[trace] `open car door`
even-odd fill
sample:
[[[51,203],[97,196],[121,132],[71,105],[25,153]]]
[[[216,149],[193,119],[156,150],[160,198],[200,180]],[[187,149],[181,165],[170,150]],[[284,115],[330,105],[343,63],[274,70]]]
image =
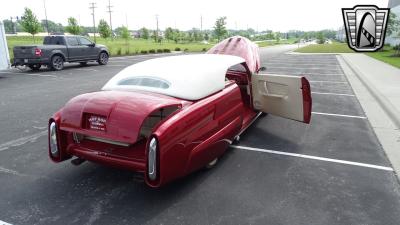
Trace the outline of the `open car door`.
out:
[[[252,89],[253,105],[254,109],[258,110],[278,116],[306,123],[309,123],[311,118],[311,107],[312,103],[310,87],[308,80],[305,77],[297,76],[279,75],[273,74],[253,74],[251,79],[252,81]]]

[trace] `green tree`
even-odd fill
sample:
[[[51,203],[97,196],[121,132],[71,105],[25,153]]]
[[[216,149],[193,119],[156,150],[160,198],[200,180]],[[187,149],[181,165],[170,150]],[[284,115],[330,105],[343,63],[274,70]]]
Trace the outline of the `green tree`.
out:
[[[64,28],[62,24],[58,23],[58,24],[50,20],[47,20],[47,24],[46,24],[46,20],[41,20],[41,24],[44,29],[48,32],[50,33],[54,33],[58,32],[60,33],[64,32]],[[47,30],[47,26],[48,24],[48,31]]]
[[[130,33],[127,27],[123,26],[122,27],[120,30],[120,34],[121,36],[125,41],[125,43],[128,47],[128,41],[131,37]]]
[[[15,23],[13,22],[10,21],[12,20],[5,19],[4,21],[3,19],[4,30],[5,28],[5,33],[14,33],[14,27]]]
[[[25,10],[20,22],[22,27],[24,31],[30,33],[32,36],[34,43],[35,41],[35,37],[33,36],[41,31],[41,25],[38,20],[36,16],[37,15],[34,15],[31,9],[27,8],[25,8]]]
[[[165,39],[169,40],[173,40],[174,38],[174,31],[171,27],[167,27],[169,28],[166,28],[165,32],[164,36],[165,34]]]
[[[325,36],[324,36],[323,32],[319,31],[321,32],[317,32],[316,36],[317,40],[317,43],[320,44],[324,44],[325,40]]]
[[[99,33],[102,38],[107,38],[111,37],[112,33],[110,27],[107,22],[103,19],[101,19],[98,26]]]
[[[146,28],[144,27],[140,29],[140,37],[144,39],[149,39],[150,34],[149,36],[149,30]]]
[[[393,33],[397,33],[398,30],[399,32],[400,25],[400,21],[395,13],[390,12],[387,24],[387,28],[386,33],[388,36],[392,35]]]
[[[75,18],[71,17],[69,17],[68,20],[68,26],[64,29],[69,33],[70,33],[74,35],[77,35],[82,33],[82,27],[79,26],[77,20]]]
[[[209,41],[209,35],[210,34],[206,33],[204,35],[204,40]]]
[[[214,33],[217,38],[218,42],[219,41],[227,34],[226,25],[226,17],[220,17],[219,19],[218,17],[215,23],[214,29]]]

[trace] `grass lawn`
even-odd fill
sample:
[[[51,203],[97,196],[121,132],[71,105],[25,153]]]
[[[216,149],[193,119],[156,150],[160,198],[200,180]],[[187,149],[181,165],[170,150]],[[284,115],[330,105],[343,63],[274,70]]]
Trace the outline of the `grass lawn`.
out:
[[[171,51],[177,50],[193,52],[197,52],[206,51],[214,45],[214,43],[206,44],[196,42],[190,43],[179,43],[164,41],[160,43],[155,43],[154,40],[134,39],[129,40],[127,43],[122,39],[116,39],[112,40],[110,39],[96,38],[96,42],[99,44],[103,44],[107,46],[112,56],[128,55],[141,54],[146,54],[151,52],[149,51],[160,52],[164,52],[166,48]],[[35,43],[31,37],[7,37],[8,48],[10,53],[10,58],[13,59],[13,47],[17,45],[25,45],[42,44],[43,40],[43,37],[35,37]]]
[[[366,54],[374,58],[389,64],[398,68],[400,68],[400,58],[399,56],[395,57],[393,55],[395,54],[395,50],[394,50],[390,47],[384,47],[384,49],[382,51],[367,53]]]
[[[356,53],[348,47],[347,43],[342,43],[334,42],[331,44],[314,44],[303,47],[296,50],[295,51],[295,52],[306,53]],[[389,64],[398,68],[400,68],[400,57],[394,57],[395,50],[392,49],[392,47],[385,46],[383,50],[375,52],[365,53],[367,55],[384,62]]]
[[[275,40],[270,40],[262,41],[255,43],[260,47],[265,47],[281,44],[292,44],[298,39],[294,38],[291,38],[289,39],[277,41]]]
[[[304,53],[354,53],[354,51],[348,47],[347,43],[344,43],[334,42],[331,44],[314,44],[308,45],[299,49],[295,50],[295,52]]]

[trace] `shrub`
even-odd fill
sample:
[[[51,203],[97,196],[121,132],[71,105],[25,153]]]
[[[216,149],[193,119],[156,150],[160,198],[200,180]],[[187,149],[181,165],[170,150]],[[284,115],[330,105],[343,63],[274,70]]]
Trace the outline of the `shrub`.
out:
[[[119,56],[122,55],[122,49],[120,47],[117,51],[117,55]]]
[[[184,52],[187,52],[188,50],[188,48],[186,48],[185,47]]]
[[[163,52],[166,53],[170,53],[172,51],[169,49],[163,49]]]
[[[153,49],[150,49],[148,52],[153,54],[157,52]]]
[[[163,49],[157,49],[157,53],[163,53]]]
[[[208,50],[205,48],[203,48],[202,51],[205,52]]]
[[[176,46],[175,51],[181,51],[181,50],[178,46],[177,48]]]
[[[125,53],[126,55],[130,55],[130,50],[128,49],[126,49]]]
[[[400,44],[395,46],[394,45],[393,50],[400,50]]]
[[[149,52],[146,50],[141,50],[140,53],[143,54],[147,54]]]

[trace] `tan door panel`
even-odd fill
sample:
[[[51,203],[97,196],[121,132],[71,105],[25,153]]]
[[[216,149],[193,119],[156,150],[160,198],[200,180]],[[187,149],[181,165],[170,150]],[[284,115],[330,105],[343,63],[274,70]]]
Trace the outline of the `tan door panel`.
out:
[[[311,109],[311,96],[308,82],[304,77],[272,74],[252,74],[252,87],[253,103],[254,109],[286,118],[308,123]],[[309,106],[304,102],[309,100]]]

